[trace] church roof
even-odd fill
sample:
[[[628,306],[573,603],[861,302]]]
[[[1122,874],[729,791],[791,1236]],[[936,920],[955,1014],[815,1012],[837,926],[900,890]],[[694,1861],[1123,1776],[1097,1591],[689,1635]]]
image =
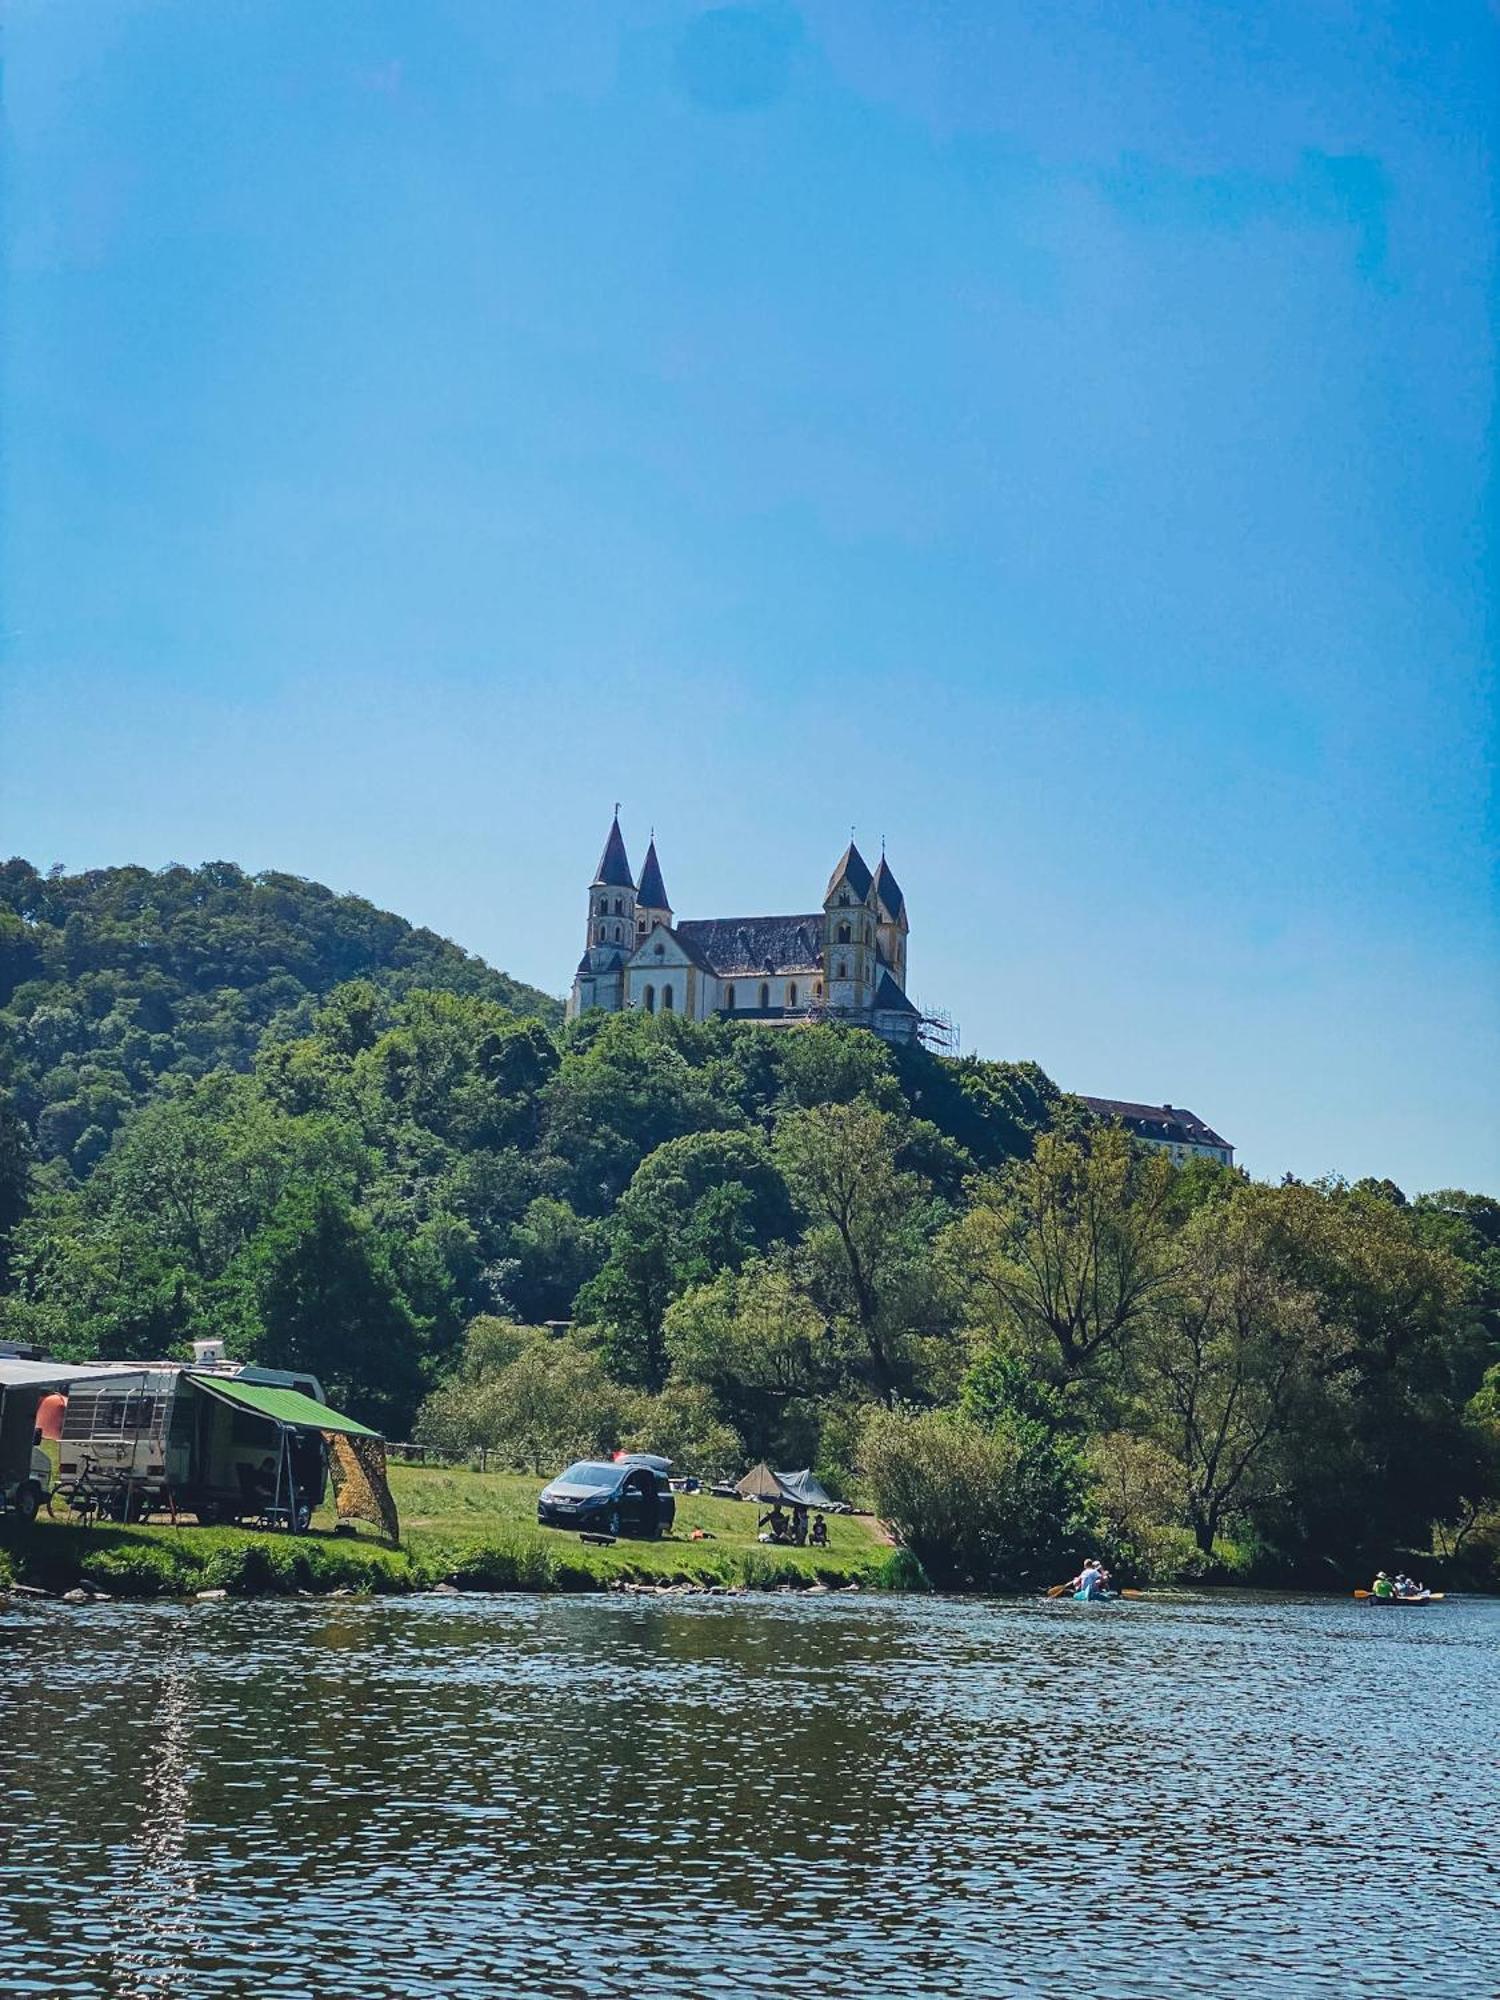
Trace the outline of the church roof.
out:
[[[903,894],[883,854],[875,876],[875,883],[880,900],[892,922],[899,921],[904,905]]]
[[[882,975],[873,1003],[875,1011],[895,1011],[913,1015],[918,1014],[918,1009],[897,985],[889,971]]]
[[[828,884],[827,897],[831,897],[841,880],[846,880],[856,896],[862,902],[868,894],[873,879],[869,869],[852,840],[834,869]]]
[[[592,885],[634,889],[635,884],[616,814],[613,821]]]
[[[666,893],[653,837],[650,843],[642,870],[638,893],[638,902],[645,910],[670,910],[671,906]]]
[[[820,912],[801,915],[687,920],[675,925],[674,935],[689,952],[718,976],[770,973],[819,972],[824,916]]]

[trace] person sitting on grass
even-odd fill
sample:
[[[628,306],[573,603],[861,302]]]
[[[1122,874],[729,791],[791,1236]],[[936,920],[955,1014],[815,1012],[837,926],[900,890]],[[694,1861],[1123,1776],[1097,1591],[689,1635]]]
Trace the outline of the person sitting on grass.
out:
[[[819,1513],[814,1518],[810,1532],[809,1540],[812,1547],[825,1548],[828,1542],[828,1534],[826,1518],[823,1514]]]

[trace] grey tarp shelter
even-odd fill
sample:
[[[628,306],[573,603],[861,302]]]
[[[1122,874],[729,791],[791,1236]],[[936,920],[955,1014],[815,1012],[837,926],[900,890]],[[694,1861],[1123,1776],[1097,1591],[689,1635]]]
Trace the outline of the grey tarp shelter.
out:
[[[847,1504],[833,1500],[809,1469],[791,1472],[775,1472],[764,1460],[748,1472],[735,1486],[742,1498],[763,1502],[774,1502],[834,1513],[848,1512]]]
[[[140,1377],[139,1367],[104,1363],[73,1364],[0,1354],[0,1496],[7,1496],[30,1475],[32,1444],[39,1402],[49,1392],[66,1390],[83,1380],[91,1383]]]

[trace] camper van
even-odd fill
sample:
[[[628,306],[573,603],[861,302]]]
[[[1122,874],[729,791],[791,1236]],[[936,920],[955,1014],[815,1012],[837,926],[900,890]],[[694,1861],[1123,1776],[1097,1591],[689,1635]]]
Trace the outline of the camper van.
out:
[[[81,1476],[105,1483],[111,1511],[122,1519],[167,1507],[194,1514],[204,1524],[229,1522],[277,1509],[300,1526],[325,1496],[325,1453],[315,1405],[325,1405],[321,1384],[313,1376],[225,1362],[216,1356],[192,1364],[150,1363],[104,1380],[72,1383],[61,1428],[58,1485],[63,1492]],[[359,1428],[328,1411],[329,1429]]]

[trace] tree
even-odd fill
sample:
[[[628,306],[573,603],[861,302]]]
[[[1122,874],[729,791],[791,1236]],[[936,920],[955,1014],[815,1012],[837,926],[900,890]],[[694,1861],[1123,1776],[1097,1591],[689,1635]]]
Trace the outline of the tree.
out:
[[[318,1376],[333,1403],[377,1427],[399,1434],[409,1424],[421,1388],[419,1331],[392,1273],[385,1248],[336,1188],[322,1182],[297,1182],[285,1191],[268,1221],[227,1273],[220,1293],[225,1319],[237,1328],[236,1348],[246,1357],[276,1368],[308,1371]]]
[[[689,1291],[670,1308],[665,1321],[665,1340],[675,1378],[711,1393],[716,1410],[735,1429],[751,1459],[772,1456],[788,1433],[789,1413],[834,1389],[848,1371],[838,1337],[794,1279],[785,1261],[753,1263],[740,1274],[722,1273],[710,1283]]]
[[[1210,1554],[1228,1512],[1247,1503],[1289,1425],[1299,1392],[1316,1364],[1319,1348],[1316,1301],[1281,1269],[1266,1235],[1268,1216],[1254,1196],[1242,1196],[1225,1213],[1201,1209],[1184,1228],[1172,1281],[1155,1294],[1138,1345],[1138,1372],[1144,1395],[1184,1476],[1186,1516],[1200,1551]]]
[[[938,1318],[923,1225],[931,1215],[927,1192],[918,1177],[897,1167],[902,1131],[894,1117],[865,1101],[790,1112],[778,1124],[772,1149],[794,1199],[810,1223],[804,1241],[812,1302],[831,1317],[844,1317],[858,1332],[864,1348],[868,1383],[887,1402],[912,1385],[915,1336],[931,1331]]]
[[[1032,1158],[981,1184],[971,1209],[948,1235],[947,1248],[966,1291],[970,1324],[994,1333],[1008,1333],[1065,1380],[1084,1375],[1121,1348],[1171,1273],[1167,1212],[1173,1171],[1165,1156],[1136,1148],[1120,1127],[1096,1131],[1085,1141],[1044,1133]]]
[[[497,1368],[458,1377],[427,1400],[418,1418],[418,1436],[440,1449],[486,1456],[491,1450],[513,1463],[525,1465],[535,1476],[579,1456],[594,1456],[614,1447],[636,1413],[638,1401],[608,1379],[597,1357],[569,1339],[555,1341],[533,1330],[513,1357]]]
[[[759,1133],[711,1132],[684,1136],[659,1146],[637,1170],[608,1227],[609,1255],[600,1272],[579,1292],[578,1319],[603,1331],[611,1366],[621,1379],[657,1392],[665,1381],[667,1362],[663,1325],[669,1305],[682,1291],[718,1272],[738,1270],[751,1254],[791,1227],[792,1217],[786,1187]]]

